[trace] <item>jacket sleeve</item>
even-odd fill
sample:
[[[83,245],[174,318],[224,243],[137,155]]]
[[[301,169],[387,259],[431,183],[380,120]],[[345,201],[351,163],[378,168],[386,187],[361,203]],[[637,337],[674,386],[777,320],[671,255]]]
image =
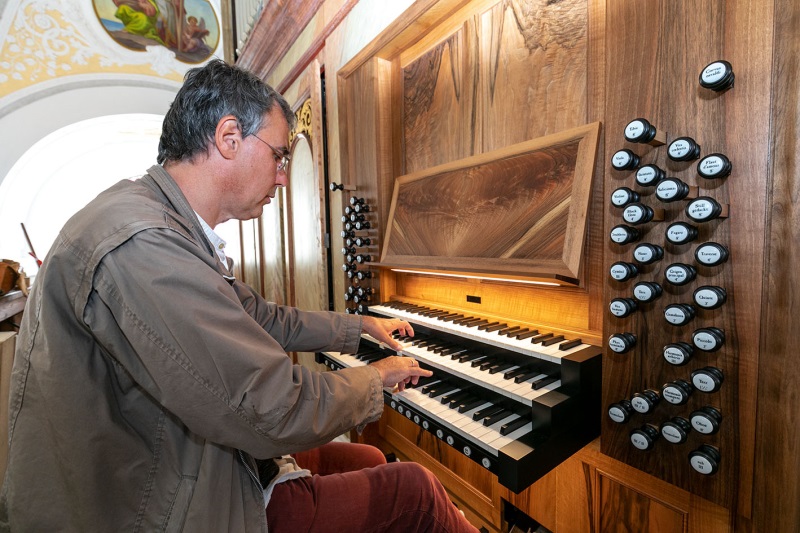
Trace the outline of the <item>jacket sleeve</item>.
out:
[[[357,346],[360,323],[332,313],[305,313],[260,301],[253,318],[246,309],[231,284],[218,273],[212,260],[204,257],[193,242],[169,229],[150,229],[139,233],[103,258],[94,276],[93,290],[84,312],[84,321],[108,356],[157,402],[180,419],[192,432],[212,442],[241,449],[259,458],[273,457],[317,446],[356,426],[379,418],[382,410],[382,385],[378,371],[368,366],[321,374],[291,363],[284,349],[312,350],[330,347],[338,349]]]

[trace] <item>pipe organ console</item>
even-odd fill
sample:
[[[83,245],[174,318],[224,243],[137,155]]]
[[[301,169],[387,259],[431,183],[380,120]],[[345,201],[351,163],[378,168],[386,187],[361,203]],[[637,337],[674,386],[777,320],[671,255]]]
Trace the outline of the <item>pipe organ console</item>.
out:
[[[433,371],[434,375],[403,391],[385,390],[385,401],[391,408],[498,477],[500,483],[514,492],[521,492],[598,435],[599,425],[595,415],[599,400],[601,360],[599,348],[553,332],[528,328],[416,304],[392,301],[369,307],[370,315],[407,319],[415,329],[415,336],[398,338],[403,345],[402,355],[416,358],[421,366]],[[362,365],[391,354],[366,335],[358,354],[318,353],[317,361],[333,369]]]

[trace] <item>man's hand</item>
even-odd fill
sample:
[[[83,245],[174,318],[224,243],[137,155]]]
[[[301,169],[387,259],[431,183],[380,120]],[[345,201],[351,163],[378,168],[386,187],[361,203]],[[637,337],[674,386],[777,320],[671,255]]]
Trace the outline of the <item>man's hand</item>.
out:
[[[395,331],[408,336],[414,336],[414,330],[408,322],[398,319],[383,319],[365,315],[362,318],[362,331],[368,334],[378,341],[383,343],[395,350],[399,351],[403,348],[400,343],[390,336]]]
[[[392,387],[397,386],[399,391],[403,391],[407,383],[417,384],[420,376],[427,377],[433,375],[432,371],[423,369],[419,365],[416,360],[410,357],[394,356],[390,356],[370,364],[379,371],[382,381],[384,387]]]

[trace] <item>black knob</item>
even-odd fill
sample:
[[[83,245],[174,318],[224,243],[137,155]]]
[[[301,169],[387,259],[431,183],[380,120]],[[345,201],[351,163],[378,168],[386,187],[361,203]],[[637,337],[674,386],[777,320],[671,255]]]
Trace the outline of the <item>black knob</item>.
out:
[[[611,203],[616,207],[623,207],[631,203],[639,201],[639,194],[627,187],[621,187],[612,192],[611,199]]]
[[[685,222],[675,222],[668,226],[665,233],[666,238],[670,243],[678,245],[681,244],[685,244],[696,239],[698,235],[698,228]]]
[[[715,327],[706,327],[695,330],[692,335],[692,340],[695,347],[705,352],[713,352],[719,350],[724,343],[725,339],[724,331]]]
[[[645,303],[655,301],[662,293],[662,288],[658,283],[652,282],[638,282],[633,289],[633,294],[636,299],[637,300]]]
[[[345,257],[345,261],[348,263],[354,263],[356,259],[356,256],[352,254],[347,254]]]
[[[658,245],[647,243],[643,243],[635,246],[633,253],[633,258],[638,262],[645,265],[655,263],[663,258],[663,248]]]
[[[355,212],[360,213],[370,212],[370,208],[368,204],[357,203],[354,207]]]
[[[353,231],[347,231],[343,230],[341,233],[341,237],[344,238],[351,238],[355,237],[355,232]]]
[[[664,314],[665,319],[670,325],[681,326],[688,324],[695,316],[695,310],[693,306],[689,304],[684,304],[679,303],[675,304],[671,304],[665,307]]]
[[[362,297],[367,295],[374,294],[374,289],[371,287],[359,287],[357,291],[358,295]]]
[[[350,214],[349,217],[350,221],[355,223],[356,222],[363,221],[367,218],[364,214],[360,214],[354,212],[354,213]]]
[[[358,230],[369,229],[371,226],[369,221],[359,221],[355,223],[355,229]]]
[[[364,198],[359,198],[354,196],[349,199],[350,204],[354,206],[357,204],[362,204],[365,202]]]
[[[348,205],[349,206],[345,206],[344,211],[345,215],[349,215],[348,216],[354,212],[353,208],[352,207]]]
[[[717,266],[727,261],[729,254],[727,248],[719,243],[711,242],[705,242],[707,243],[700,244],[695,251],[695,257],[698,262],[699,263],[705,266]]]
[[[658,392],[652,389],[648,389],[634,394],[631,400],[631,404],[634,410],[642,414],[649,414],[656,406],[660,400],[660,396]]]
[[[348,220],[344,225],[345,231],[349,232],[353,230],[356,227]]]
[[[356,240],[355,240],[351,238],[347,238],[346,240],[345,238],[345,246],[349,248],[355,246]]]
[[[688,185],[680,179],[672,177],[660,181],[656,187],[656,197],[661,201],[667,203],[681,200],[685,198],[689,195],[690,189]]]
[[[344,255],[351,254],[355,254],[356,250],[354,247],[343,247],[341,250],[342,254]]]
[[[628,400],[621,400],[621,401],[611,404],[608,409],[608,415],[614,422],[621,423],[627,422],[633,412],[632,406]]]
[[[731,172],[732,168],[732,164],[728,157],[719,153],[713,153],[702,158],[698,163],[696,168],[699,176],[706,179],[726,178]]]
[[[368,263],[372,260],[372,256],[369,254],[360,254],[356,255],[356,262],[360,264]]]
[[[719,450],[711,445],[703,444],[697,449],[691,452],[688,457],[692,468],[699,473],[705,475],[712,475],[718,471],[721,458]]]
[[[347,293],[351,295],[355,295],[357,291],[357,289],[356,287],[351,285],[347,289]]]
[[[718,92],[726,90],[734,85],[735,76],[731,64],[724,60],[717,60],[707,65],[701,72],[699,76],[699,82],[702,87]]]
[[[374,277],[371,271],[358,271],[356,275],[358,280],[362,280]]]
[[[628,149],[623,149],[614,153],[611,159],[611,162],[614,169],[619,170],[630,170],[638,167],[640,160],[639,156]]]
[[[668,146],[668,157],[675,161],[691,161],[696,159],[700,156],[701,149],[700,145],[696,143],[696,141],[690,137],[678,137]]]
[[[702,308],[707,309],[715,309],[721,306],[725,303],[727,296],[725,289],[715,286],[706,285],[697,288],[693,294],[693,299],[696,304]]]
[[[662,437],[669,442],[673,444],[681,444],[687,441],[688,435],[691,430],[691,423],[683,417],[677,416],[669,420],[662,423],[660,428]]]
[[[612,241],[618,244],[626,244],[637,241],[639,239],[640,235],[639,231],[635,228],[624,224],[621,224],[613,227],[610,233],[610,237]]]
[[[717,218],[721,215],[723,210],[721,205],[715,199],[705,196],[701,196],[688,203],[685,209],[685,212],[688,217],[697,222],[706,222]]]
[[[356,246],[361,247],[369,246],[372,242],[370,238],[362,238],[360,237],[355,239],[355,242]]]
[[[348,279],[352,280],[357,277],[357,272],[359,271],[353,270],[349,270],[347,273],[347,275]]]
[[[655,186],[661,180],[665,178],[666,174],[664,170],[654,164],[647,164],[638,169],[636,173],[636,181],[638,185],[645,187]]]
[[[348,222],[349,218],[349,216],[347,215],[342,215],[341,220],[342,223],[344,223]]]
[[[673,405],[682,405],[687,402],[692,392],[692,386],[684,380],[678,379],[677,380],[666,383],[662,386],[662,398]]]
[[[706,435],[715,434],[719,429],[722,418],[721,413],[716,409],[710,406],[706,406],[692,412],[690,416],[690,422],[693,428],[699,433]]]
[[[342,270],[345,272],[354,271],[358,268],[357,267],[355,264],[343,264],[342,266]]]
[[[674,343],[668,344],[663,348],[663,358],[669,363],[675,366],[681,366],[686,364],[691,358],[694,351],[692,346],[684,342],[678,342]]]
[[[349,301],[354,297],[347,293],[346,292],[343,296],[344,301],[347,302]]]
[[[709,366],[694,371],[691,375],[692,383],[696,389],[702,392],[710,393],[717,392],[720,388],[724,379],[724,374],[719,368]]]
[[[356,294],[358,295],[353,296],[353,300],[355,303],[368,302],[371,300],[370,296],[368,295],[363,296]]]
[[[332,191],[342,190],[344,189],[344,185],[342,184],[338,184],[334,182],[331,182],[329,186],[331,192]]]
[[[659,434],[658,429],[649,424],[646,424],[641,427],[630,432],[630,440],[634,447],[640,450],[644,451],[652,449]]]
[[[357,307],[359,313],[365,314],[367,313],[369,309],[368,306],[362,303],[363,304],[359,304]]]
[[[621,333],[615,333],[610,336],[608,344],[611,350],[617,353],[627,353],[636,343],[636,336],[630,333],[625,332]]]
[[[616,262],[611,265],[610,274],[613,279],[617,281],[626,281],[635,277],[638,273],[638,269],[635,264],[624,262]]]
[[[637,304],[635,300],[630,298],[615,298],[611,300],[609,307],[610,312],[615,316],[619,318],[623,318],[633,313],[637,308]]]
[[[345,310],[345,314],[358,314],[357,311],[351,308],[346,308]]]
[[[682,263],[672,263],[665,270],[665,278],[667,282],[673,285],[680,286],[686,285],[695,279],[696,275],[696,269],[690,265]]]
[[[628,123],[624,131],[624,136],[627,141],[634,143],[648,143],[654,139],[657,133],[657,128],[644,118],[638,118]]]
[[[650,221],[654,218],[655,212],[651,207],[640,203],[631,203],[624,208],[623,217],[626,222],[636,225],[645,223]]]

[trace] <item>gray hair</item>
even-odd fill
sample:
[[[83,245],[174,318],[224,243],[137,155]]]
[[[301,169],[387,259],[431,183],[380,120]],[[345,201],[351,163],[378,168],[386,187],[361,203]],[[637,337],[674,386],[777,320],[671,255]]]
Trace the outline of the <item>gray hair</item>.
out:
[[[206,152],[214,137],[218,121],[227,114],[237,118],[243,137],[254,134],[262,128],[265,114],[271,111],[275,105],[279,106],[291,129],[296,121],[294,114],[285,99],[271,87],[249,71],[226,63],[218,58],[204,65],[187,71],[184,82],[164,118],[161,137],[159,142],[157,163],[162,164],[168,161],[189,160],[199,153]]]

